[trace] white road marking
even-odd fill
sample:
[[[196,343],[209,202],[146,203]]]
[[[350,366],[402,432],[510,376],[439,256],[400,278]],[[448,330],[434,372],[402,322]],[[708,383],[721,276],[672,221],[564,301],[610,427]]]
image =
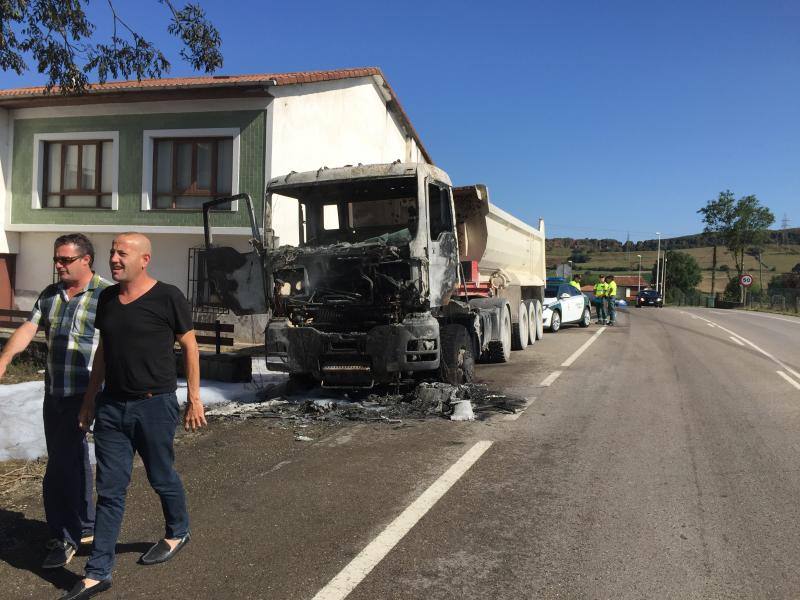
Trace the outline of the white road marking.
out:
[[[741,341],[738,337],[732,336],[730,336],[730,339],[742,346],[745,346],[745,343]]]
[[[707,325],[713,328],[714,326],[715,328],[715,324],[713,323],[708,322]]]
[[[766,318],[788,322],[798,325],[800,325],[800,319],[794,318],[788,318],[760,313],[755,311],[726,310],[714,310],[713,312],[717,314],[724,314],[729,315],[733,314],[740,315],[749,315],[757,317]]]
[[[505,416],[504,420],[509,421],[514,421],[518,419],[536,399],[535,397],[531,397],[527,399],[525,404],[513,414],[509,414]]]
[[[764,350],[746,338],[727,328],[702,317],[698,317],[698,318],[719,328],[727,333],[740,339],[740,340],[771,360],[784,370],[789,372],[796,376],[800,377],[797,373],[780,360],[770,353]]]
[[[562,373],[562,371],[554,371],[547,376],[539,385],[541,387],[549,387]]]
[[[792,385],[797,389],[800,390],[800,383],[797,382],[790,377],[785,373],[782,371],[776,371],[776,373]]]
[[[568,358],[561,364],[561,367],[568,367],[572,365],[580,356],[597,338],[600,335],[605,331],[606,327],[603,326],[588,340],[577,350]]]
[[[800,379],[800,373],[797,372],[790,368],[786,367],[786,370],[794,376]]]
[[[346,598],[349,594],[436,503],[492,445],[492,441],[479,441],[458,460],[357,555],[345,568],[314,596],[314,600],[340,600]]]

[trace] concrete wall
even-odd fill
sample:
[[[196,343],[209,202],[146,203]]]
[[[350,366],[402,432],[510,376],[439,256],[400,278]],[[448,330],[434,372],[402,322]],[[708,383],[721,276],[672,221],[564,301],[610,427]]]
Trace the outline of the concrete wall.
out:
[[[327,167],[412,160],[419,159],[416,145],[408,140],[387,108],[380,91],[372,80],[350,80],[275,88],[268,128],[272,130],[271,147],[267,154],[267,180],[294,171],[300,172]],[[298,244],[297,203],[286,197],[274,197],[273,227],[282,244]]]
[[[125,107],[120,107],[120,114],[47,117],[28,117],[34,111],[14,111],[11,185],[12,201],[10,228],[25,231],[47,230],[47,226],[59,224],[69,228],[78,224],[94,226],[96,231],[112,225],[148,227],[202,227],[202,212],[194,210],[142,210],[143,174],[145,162],[143,155],[144,132],[148,130],[172,130],[189,132],[210,128],[223,128],[239,131],[238,191],[249,193],[259,205],[263,195],[264,133],[264,111],[219,111],[209,112],[122,114]],[[77,133],[81,132],[115,132],[119,139],[118,184],[118,209],[32,208],[33,186],[35,135]],[[216,215],[215,222],[227,227],[247,227],[246,213],[240,205],[238,212]],[[148,156],[147,166],[151,167],[152,156]]]
[[[18,253],[19,235],[14,232],[6,232],[5,227],[7,220],[7,213],[10,208],[9,204],[11,196],[7,186],[9,182],[11,153],[11,140],[12,130],[9,114],[6,109],[0,108],[0,254]]]

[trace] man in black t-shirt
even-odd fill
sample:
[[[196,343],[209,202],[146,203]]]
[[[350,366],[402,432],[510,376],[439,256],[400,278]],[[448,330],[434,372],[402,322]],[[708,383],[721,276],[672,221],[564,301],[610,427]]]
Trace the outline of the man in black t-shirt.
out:
[[[194,334],[190,308],[183,294],[175,287],[153,279],[147,271],[151,255],[150,240],[139,233],[126,233],[115,237],[109,259],[112,277],[118,283],[103,291],[99,298],[95,326],[100,332],[100,344],[95,356],[90,384],[80,414],[80,426],[87,430],[94,417],[94,436],[97,461],[96,489],[98,495],[93,549],[82,580],[62,598],[68,600],[88,598],[110,588],[115,548],[124,512],[125,497],[130,480],[134,453],[138,452],[144,464],[149,482],[160,498],[166,524],[164,537],[139,558],[140,564],[154,564],[169,560],[190,540],[189,521],[183,485],[174,468],[173,439],[180,415],[176,395],[177,377],[173,348],[175,340],[182,346],[188,389],[187,405],[183,420],[185,429],[194,430],[206,424],[203,406],[199,397],[199,355]],[[96,394],[104,379],[105,388],[95,401]]]

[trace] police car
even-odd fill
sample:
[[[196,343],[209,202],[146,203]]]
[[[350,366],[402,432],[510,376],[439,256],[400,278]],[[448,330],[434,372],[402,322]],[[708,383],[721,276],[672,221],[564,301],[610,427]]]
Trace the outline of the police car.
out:
[[[554,333],[558,331],[562,325],[576,323],[582,327],[588,327],[591,323],[591,312],[588,298],[579,290],[562,278],[548,278],[544,294],[543,311],[543,324],[545,328]]]

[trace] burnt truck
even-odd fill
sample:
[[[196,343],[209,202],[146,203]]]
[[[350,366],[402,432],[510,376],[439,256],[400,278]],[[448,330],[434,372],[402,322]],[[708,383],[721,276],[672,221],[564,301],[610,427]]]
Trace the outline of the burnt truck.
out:
[[[513,349],[523,349],[542,337],[542,304],[545,281],[544,221],[536,229],[491,204],[485,185],[453,187],[447,174],[431,164],[399,163],[350,166],[289,174],[271,180],[266,188],[261,225],[257,221],[251,199],[245,195],[215,199],[204,204],[205,248],[202,254],[205,274],[217,299],[237,315],[262,313],[270,315],[264,336],[268,369],[287,372],[295,379],[314,380],[325,387],[361,388],[433,378],[457,385],[472,379],[475,360],[506,362]],[[215,207],[235,199],[246,201],[252,232],[251,253],[215,245],[209,220]],[[298,213],[299,245],[277,245],[271,218],[275,205],[295,199]]]

